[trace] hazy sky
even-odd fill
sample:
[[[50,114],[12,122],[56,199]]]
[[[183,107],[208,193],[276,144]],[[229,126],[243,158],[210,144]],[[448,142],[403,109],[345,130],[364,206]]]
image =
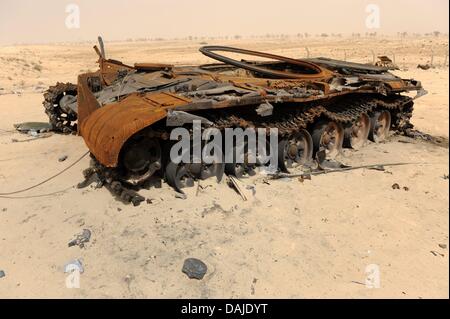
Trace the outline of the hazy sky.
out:
[[[449,17],[449,0],[318,0],[314,1],[286,0],[126,0],[0,0],[0,44],[95,40],[99,33],[107,40],[115,40],[131,38],[170,37],[234,35],[257,35],[286,33],[293,34],[306,32],[314,34],[324,32],[344,33],[361,32],[395,33],[400,31],[425,33],[437,30],[448,33]],[[368,15],[365,10],[368,4],[377,4],[380,9],[380,29],[366,29],[365,21]],[[80,12],[80,29],[67,29],[65,22],[67,17],[66,8],[68,4],[78,4]]]

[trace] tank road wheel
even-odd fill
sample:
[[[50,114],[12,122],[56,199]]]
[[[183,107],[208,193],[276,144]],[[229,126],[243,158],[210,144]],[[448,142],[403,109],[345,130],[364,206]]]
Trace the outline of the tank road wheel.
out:
[[[312,133],[312,137],[314,149],[314,154],[318,151],[323,148],[327,156],[332,158],[339,154],[342,150],[343,143],[344,137],[344,131],[342,125],[334,121],[318,121],[314,127]]]
[[[248,146],[245,142],[244,147],[240,146],[233,145],[233,163],[225,163],[225,172],[226,174],[234,176],[238,178],[242,178],[246,174],[252,176],[256,174],[254,170],[256,166],[256,156],[252,156],[255,158],[252,161],[251,156],[249,153]],[[243,162],[239,163],[236,158],[236,154],[242,154],[243,151]]]
[[[166,166],[165,171],[165,176],[168,184],[175,189],[178,193],[183,193],[182,188],[194,186],[194,181],[192,176],[188,168],[188,164],[181,163],[177,164],[171,161],[169,161]]]
[[[188,165],[188,169],[192,176],[199,179],[203,180],[214,176],[217,178],[217,182],[221,182],[224,172],[224,167],[225,167],[222,153],[220,154],[213,154],[211,159],[212,163],[205,163],[202,158],[202,163],[191,163]],[[205,145],[203,144],[201,148],[202,152]],[[191,147],[191,153],[192,155],[194,151]],[[191,161],[193,161],[193,157],[191,156]]]
[[[123,179],[133,185],[137,185],[143,183],[161,168],[161,147],[158,139],[145,136],[139,136],[134,138],[125,145],[121,155],[121,162],[126,172]]]
[[[377,143],[384,141],[389,135],[389,131],[391,126],[391,116],[390,111],[384,110],[382,111],[378,111],[374,112],[371,118],[371,127],[369,136],[370,140],[371,140]]]
[[[44,94],[44,101],[43,103],[45,111],[49,118],[49,122],[52,126],[54,130],[66,134],[77,133],[77,113],[68,106],[76,101],[77,91],[77,87],[75,84],[67,83],[57,83],[55,86],[51,86]]]
[[[345,134],[344,145],[351,148],[355,149],[359,149],[365,145],[367,141],[369,135],[370,129],[370,119],[367,114],[362,114],[353,124],[345,129]]]
[[[283,139],[279,142],[278,151],[278,162],[280,170],[284,172],[288,172],[288,169],[296,166],[304,164],[311,160],[312,160],[313,148],[313,141],[311,136],[308,131],[304,130],[300,130],[300,131],[288,137]]]
[[[222,179],[224,172],[224,166],[225,166],[223,162],[215,162],[210,164],[203,163],[199,164],[201,165],[199,172],[199,178],[203,180],[214,176],[216,177],[219,183]]]

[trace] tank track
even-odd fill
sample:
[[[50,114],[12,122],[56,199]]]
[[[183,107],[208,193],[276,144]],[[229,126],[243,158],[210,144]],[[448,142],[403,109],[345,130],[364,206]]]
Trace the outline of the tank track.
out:
[[[53,130],[65,134],[77,134],[77,122],[76,124],[77,116],[74,114],[68,114],[60,107],[59,102],[62,97],[67,93],[71,93],[72,95],[76,95],[77,91],[77,85],[70,83],[63,83],[59,82],[55,85],[50,87],[44,94],[44,99],[43,104],[45,111],[49,118],[49,122],[52,126]]]
[[[363,114],[369,115],[376,110],[387,110],[391,112],[393,121],[393,128],[399,133],[407,133],[407,130],[414,126],[409,122],[412,115],[413,103],[411,98],[406,96],[397,95],[392,97],[356,97],[352,96],[341,99],[337,104],[335,100],[327,106],[322,103],[313,103],[301,108],[296,107],[294,110],[288,110],[288,106],[284,107],[282,112],[274,112],[269,121],[262,117],[252,114],[246,114],[239,116],[228,111],[221,111],[218,113],[204,116],[213,122],[215,128],[222,129],[229,127],[239,127],[246,128],[250,127],[271,128],[277,128],[280,136],[284,136],[292,134],[301,129],[305,129],[319,118],[324,117],[342,124],[349,124],[353,122]]]
[[[406,96],[397,95],[388,97],[378,96],[373,97],[363,96],[358,97],[350,96],[337,101],[332,100],[328,103],[311,103],[301,108],[292,106],[292,110],[287,110],[289,106],[283,107],[283,112],[274,111],[273,115],[266,117],[260,117],[254,112],[236,115],[232,110],[225,110],[209,112],[204,112],[202,115],[215,124],[212,126],[221,130],[227,128],[277,128],[281,137],[290,135],[302,129],[306,129],[320,118],[325,117],[331,120],[336,121],[344,125],[349,125],[363,114],[371,115],[373,111],[390,110],[392,118],[392,126],[396,133],[407,135],[413,126],[410,122],[413,106],[413,99]],[[128,187],[121,179],[118,169],[104,167],[93,158],[90,173],[96,173],[101,181],[112,193],[125,202],[130,202],[136,206],[145,199],[134,190]]]

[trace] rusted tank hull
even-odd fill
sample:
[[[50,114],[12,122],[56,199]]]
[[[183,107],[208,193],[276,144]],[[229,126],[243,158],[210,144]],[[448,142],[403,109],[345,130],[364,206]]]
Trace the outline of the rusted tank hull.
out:
[[[95,170],[115,193],[134,202],[142,200],[135,193],[127,191],[125,185],[130,184],[135,186],[146,181],[157,171],[178,191],[189,183],[188,179],[215,176],[219,179],[224,172],[237,176],[250,172],[251,165],[243,164],[238,166],[234,163],[207,165],[202,162],[198,165],[174,164],[167,154],[172,144],[169,138],[171,131],[181,126],[192,130],[192,119],[199,119],[202,124],[222,131],[228,128],[251,128],[278,129],[279,169],[286,172],[292,163],[305,164],[322,150],[328,150],[328,155],[338,153],[343,146],[356,148],[364,145],[367,139],[378,142],[386,138],[390,129],[405,133],[412,128],[410,121],[414,99],[400,93],[417,90],[417,98],[426,93],[419,81],[399,78],[385,68],[322,58],[300,60],[259,52],[218,46],[200,48],[202,53],[222,63],[194,66],[175,66],[166,64],[144,63],[128,66],[118,61],[105,59],[103,50],[98,50],[100,70],[96,72],[79,75],[77,87],[67,84],[56,85],[46,97],[46,111],[60,127],[71,133],[78,123],[78,134],[82,136],[95,161]],[[235,60],[217,52],[235,53],[270,59],[266,61]],[[70,117],[59,116],[62,110],[72,111]]]

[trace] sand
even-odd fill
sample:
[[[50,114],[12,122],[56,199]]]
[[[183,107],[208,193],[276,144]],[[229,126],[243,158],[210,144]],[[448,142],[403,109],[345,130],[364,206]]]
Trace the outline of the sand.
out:
[[[197,195],[195,187],[187,190],[187,200],[176,198],[173,190],[165,185],[140,192],[153,201],[136,207],[116,201],[105,188],[71,189],[51,196],[18,199],[0,198],[0,269],[7,275],[0,279],[0,298],[44,297],[71,298],[292,298],[448,298],[449,284],[448,230],[449,224],[449,200],[448,179],[442,178],[448,173],[448,145],[443,147],[428,142],[395,136],[383,144],[370,143],[360,151],[346,150],[340,159],[348,165],[394,162],[414,162],[422,164],[390,167],[383,171],[365,169],[319,176],[301,182],[296,179],[263,181],[262,174],[241,181],[257,191],[245,202],[225,182],[203,181]],[[13,131],[12,123],[46,120],[42,105],[42,90],[58,81],[76,81],[77,73],[96,69],[96,57],[90,43],[0,47],[0,151],[0,194],[32,185],[60,171],[88,150],[81,137],[56,135],[46,138],[20,142],[31,137]],[[424,38],[342,39],[338,38],[282,39],[250,39],[219,41],[214,42],[304,58],[307,45],[313,55],[343,59],[345,53],[350,61],[371,62],[373,49],[379,55],[395,53],[400,77],[420,79],[430,94],[417,100],[412,121],[416,128],[431,135],[448,137],[448,104],[449,80],[448,67],[443,67],[444,54],[448,47],[448,38]],[[108,56],[126,62],[163,62],[179,64],[204,63],[210,61],[195,50],[200,46],[198,41],[156,41],[142,42],[105,43]],[[45,185],[13,196],[39,195],[67,189],[82,180],[82,170],[89,166],[85,157],[80,163]],[[184,258],[197,257],[207,263],[208,271],[203,280],[188,279],[181,271]],[[79,289],[66,289],[64,265],[74,259],[81,259],[84,267]],[[376,264],[380,271],[380,288],[369,289],[365,285],[367,265]],[[68,242],[85,228],[92,230],[92,238],[85,248],[67,246]],[[426,71],[417,69],[417,64],[430,61],[430,47],[435,51],[434,63],[441,66]],[[57,161],[62,154],[69,156],[65,162]],[[393,183],[398,183],[401,189],[392,189]]]

